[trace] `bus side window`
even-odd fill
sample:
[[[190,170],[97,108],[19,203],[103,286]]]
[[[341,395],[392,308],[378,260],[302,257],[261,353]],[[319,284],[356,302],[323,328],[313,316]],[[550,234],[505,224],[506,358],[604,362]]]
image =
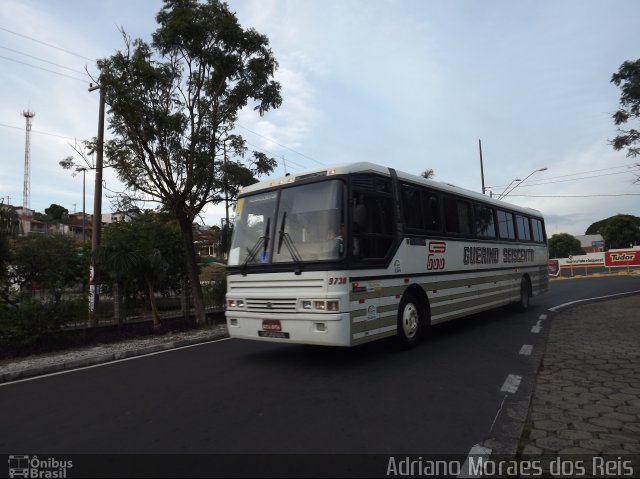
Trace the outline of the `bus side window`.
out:
[[[516,215],[516,222],[518,237],[519,240],[524,241],[531,241],[531,234],[529,224],[529,218],[525,216],[520,215]]]
[[[501,239],[515,240],[515,233],[513,217],[512,213],[501,210],[498,210],[497,215],[498,219],[498,223],[499,235]]]
[[[477,236],[487,238],[495,238],[496,236],[494,221],[494,209],[487,206],[479,204],[474,204],[475,232]]]
[[[444,200],[445,224],[445,230],[449,233],[468,235],[471,233],[471,213],[469,204],[465,201],[447,197]]]
[[[402,199],[404,216],[404,220],[407,227],[411,229],[417,229],[419,230],[424,229],[424,224],[421,212],[421,204],[419,191],[413,188],[405,187],[403,185],[402,192]]]
[[[393,206],[391,196],[376,194],[357,193],[353,208],[353,254],[360,259],[381,259],[385,258],[394,240],[394,227]]]
[[[544,234],[541,220],[532,217],[531,222],[532,228],[533,240],[540,243],[544,242]]]
[[[421,198],[423,219],[426,230],[431,231],[441,231],[439,204],[438,196],[429,192],[421,192]]]

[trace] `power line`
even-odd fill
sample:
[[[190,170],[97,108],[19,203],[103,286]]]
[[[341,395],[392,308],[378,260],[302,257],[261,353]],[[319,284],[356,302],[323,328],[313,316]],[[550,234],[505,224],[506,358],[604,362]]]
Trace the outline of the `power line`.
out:
[[[547,180],[551,180],[559,178],[563,178],[585,174],[623,168],[627,168],[629,170],[623,172],[613,173],[611,174],[621,174],[631,172],[631,168],[639,166],[633,162],[632,164],[628,164],[614,167],[602,168],[604,169],[591,170],[580,172],[564,175],[549,177],[538,180],[533,180],[527,181],[524,185],[518,187],[530,186],[534,186],[540,184],[547,184]],[[501,188],[507,186],[506,183],[505,185],[500,185],[492,186],[491,189],[497,188]],[[598,175],[593,177],[605,176],[609,176],[607,175]],[[574,179],[564,180],[565,181],[573,181]],[[585,178],[575,178],[576,180],[583,179]],[[592,176],[587,178],[593,178]]]
[[[95,60],[85,56],[29,36],[1,27],[0,30],[19,36],[44,45],[78,57],[90,61]],[[272,138],[263,135],[241,125],[236,125],[247,131],[270,141],[281,147],[293,152],[322,166],[327,166],[319,161],[281,143]],[[1,58],[52,73],[85,82],[84,80],[40,67],[35,65],[6,57],[0,56]],[[80,73],[79,71],[21,52],[5,47],[0,47],[13,52],[69,70],[76,73]],[[256,146],[252,145],[253,147],[266,152],[274,156],[279,156],[273,153]],[[305,169],[306,167],[296,163],[289,159],[289,163],[296,164],[301,168]]]
[[[85,80],[62,73],[51,70],[35,65],[0,55],[0,58],[11,61],[38,69],[52,73],[69,78],[86,83],[89,80]]]
[[[522,197],[545,198],[579,198],[602,197],[608,197],[631,196],[640,196],[640,193],[625,193],[621,194],[603,194],[581,195],[523,195],[519,194],[513,195],[508,195],[511,197]]]
[[[241,125],[237,124],[237,126],[256,135],[268,140],[280,146],[281,147],[293,152],[303,157],[315,162],[322,166],[326,166],[326,165],[300,152],[280,143],[273,139],[258,133],[245,127]]]
[[[16,50],[6,47],[0,45],[0,48],[22,55],[53,65],[82,75],[87,73],[68,67],[49,61],[29,54]]]
[[[623,174],[632,173],[631,171],[625,171],[621,172],[611,173],[585,177],[568,179],[555,181],[527,184],[520,186],[521,188],[545,185],[565,182],[582,180],[587,179],[600,178],[606,176],[611,176]]]
[[[61,135],[46,132],[35,130],[31,130],[32,133],[36,133],[49,136],[55,137],[72,140],[76,140],[76,138],[73,138]],[[25,127],[19,127],[0,123],[0,126],[7,128],[15,129],[18,130],[23,131]]]
[[[279,155],[263,148],[253,144],[245,141],[246,144],[254,148],[262,151],[271,155],[276,159]],[[307,169],[309,168],[305,166],[295,162],[294,161],[289,159],[290,160],[287,160],[289,163],[294,165],[301,169]]]
[[[1,26],[0,29],[7,32],[30,40],[44,45],[58,50],[77,57],[82,58],[89,61],[93,61],[95,60],[84,56],[65,49],[49,43],[28,36],[23,34],[12,31]]]

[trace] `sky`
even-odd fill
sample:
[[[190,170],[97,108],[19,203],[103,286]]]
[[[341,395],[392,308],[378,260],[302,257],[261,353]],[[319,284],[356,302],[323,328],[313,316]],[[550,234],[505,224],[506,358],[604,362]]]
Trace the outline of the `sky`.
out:
[[[273,176],[357,161],[370,161],[417,175],[431,167],[437,180],[482,192],[478,141],[482,141],[485,186],[498,195],[510,184],[516,187],[505,199],[515,204],[539,209],[545,215],[547,233],[584,234],[589,224],[620,213],[640,216],[640,183],[634,185],[637,159],[627,158],[624,151],[615,152],[608,142],[617,135],[611,116],[618,109],[619,89],[609,81],[623,62],[640,58],[639,1],[550,0],[522,1],[498,0],[235,0],[228,2],[243,27],[265,34],[279,63],[276,79],[282,84],[283,105],[261,117],[251,109],[242,110],[236,130],[250,146],[279,160]],[[71,145],[97,135],[99,92],[89,92],[89,73],[96,76],[95,60],[112,55],[123,48],[120,26],[132,37],[148,41],[156,27],[155,16],[162,6],[161,0],[0,0],[0,199],[22,206],[25,153],[25,110],[35,112],[31,134],[30,207],[40,212],[55,202],[74,212],[82,211],[82,175],[73,176],[57,164],[70,155],[81,161]],[[115,192],[123,189],[112,170],[106,169],[103,212],[110,212]],[[197,221],[207,225],[220,224],[225,208],[211,204]],[[86,174],[86,212],[93,212],[93,173]]]

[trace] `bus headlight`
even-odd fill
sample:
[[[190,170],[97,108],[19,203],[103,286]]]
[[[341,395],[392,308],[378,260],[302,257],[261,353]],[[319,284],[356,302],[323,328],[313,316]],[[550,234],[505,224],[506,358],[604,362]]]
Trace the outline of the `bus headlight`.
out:
[[[299,304],[301,309],[305,311],[322,312],[338,312],[340,309],[339,304],[339,300],[301,300]]]
[[[244,306],[244,300],[240,299],[231,299],[227,300],[227,306],[230,308],[243,308]]]
[[[330,300],[332,301],[327,301],[326,306],[327,304],[327,311],[331,312],[335,312],[339,311],[339,301],[335,300]]]

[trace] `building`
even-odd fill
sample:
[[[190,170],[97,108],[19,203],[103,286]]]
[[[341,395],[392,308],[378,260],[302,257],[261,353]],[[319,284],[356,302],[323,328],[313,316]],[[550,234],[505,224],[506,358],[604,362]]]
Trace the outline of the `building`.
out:
[[[605,251],[605,242],[603,238],[600,234],[595,234],[593,235],[585,235],[575,236],[575,238],[579,240],[582,248],[586,253],[590,253],[601,252]]]

